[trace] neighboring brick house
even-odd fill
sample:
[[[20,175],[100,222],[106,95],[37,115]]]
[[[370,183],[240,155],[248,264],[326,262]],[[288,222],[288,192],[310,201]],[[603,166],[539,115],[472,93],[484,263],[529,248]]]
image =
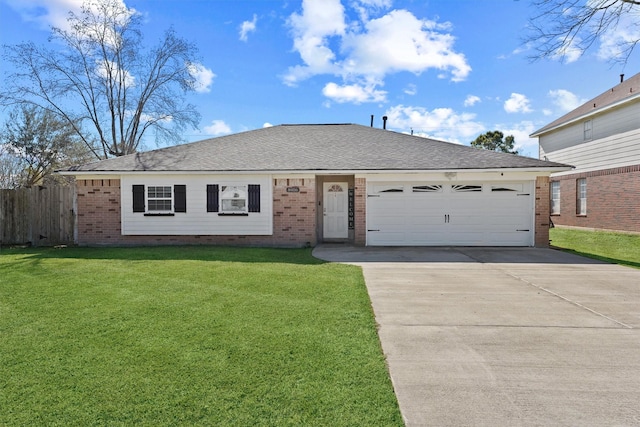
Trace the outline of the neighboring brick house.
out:
[[[566,165],[490,151],[352,124],[332,125],[282,125],[101,161],[72,168],[60,173],[75,176],[77,183],[77,243],[83,245],[212,244],[266,246],[314,246],[320,242],[343,242],[360,245],[548,246],[548,175],[569,169]]]
[[[554,225],[634,232],[640,232],[640,72],[535,132],[530,137],[539,137],[540,159],[575,165],[575,170],[553,173],[550,178],[550,214]]]

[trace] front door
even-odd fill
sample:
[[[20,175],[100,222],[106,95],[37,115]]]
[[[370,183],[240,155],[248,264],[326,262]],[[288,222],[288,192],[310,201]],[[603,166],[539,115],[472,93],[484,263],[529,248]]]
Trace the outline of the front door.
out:
[[[323,238],[328,239],[348,238],[348,182],[324,182],[323,187],[324,206],[323,215]]]

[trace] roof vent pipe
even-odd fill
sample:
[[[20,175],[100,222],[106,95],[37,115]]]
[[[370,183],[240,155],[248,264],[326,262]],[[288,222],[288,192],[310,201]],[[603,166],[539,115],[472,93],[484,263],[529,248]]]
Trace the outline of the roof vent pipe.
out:
[[[386,124],[388,117],[386,116],[384,116],[382,117],[383,121],[383,129],[387,130],[386,129]]]
[[[373,127],[374,123],[374,116],[372,113],[371,118],[371,122],[370,127]]]
[[[624,74],[620,74],[620,82],[621,84],[624,80]]]

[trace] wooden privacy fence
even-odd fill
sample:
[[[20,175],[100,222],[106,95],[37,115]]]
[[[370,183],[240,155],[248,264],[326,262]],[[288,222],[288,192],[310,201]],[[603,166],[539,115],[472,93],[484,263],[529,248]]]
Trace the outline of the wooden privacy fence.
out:
[[[72,244],[74,240],[75,217],[74,208],[75,188],[71,186],[61,186],[49,185],[11,190],[5,189],[0,189],[0,245],[21,244],[30,244],[36,246],[46,246],[62,244]]]

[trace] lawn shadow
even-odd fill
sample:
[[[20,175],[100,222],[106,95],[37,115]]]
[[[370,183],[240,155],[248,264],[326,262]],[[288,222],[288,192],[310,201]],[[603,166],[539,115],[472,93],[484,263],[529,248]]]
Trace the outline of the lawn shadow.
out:
[[[640,269],[640,262],[636,262],[622,259],[607,257],[598,255],[591,253],[569,249],[557,247],[552,247],[555,249],[564,252],[588,258],[608,263],[621,265],[635,268]]]
[[[30,260],[58,258],[63,259],[104,259],[140,261],[186,260],[249,263],[276,263],[306,265],[319,265],[327,262],[313,257],[310,248],[301,248],[297,249],[283,248],[230,247],[197,245],[199,246],[153,246],[131,247],[80,247],[72,246],[60,248],[0,248],[0,261],[3,255],[16,254],[26,255]]]

